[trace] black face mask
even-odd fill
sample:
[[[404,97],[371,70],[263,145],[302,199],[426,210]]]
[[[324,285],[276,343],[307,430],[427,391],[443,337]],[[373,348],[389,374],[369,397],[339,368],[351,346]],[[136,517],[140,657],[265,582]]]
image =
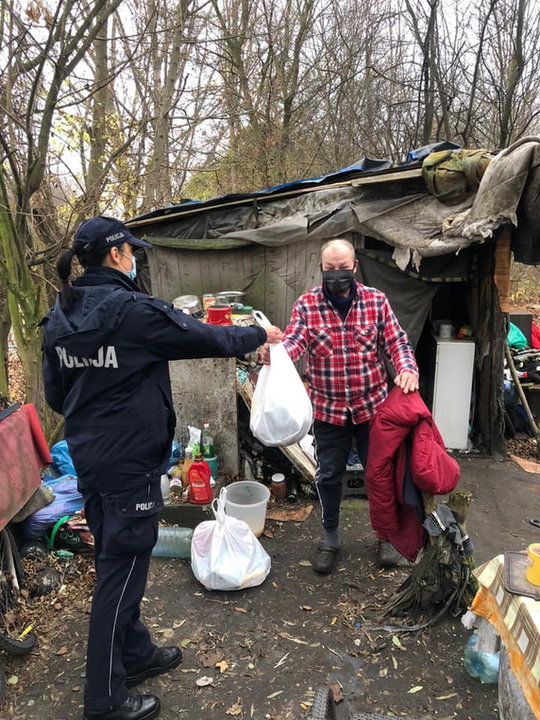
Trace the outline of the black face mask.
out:
[[[323,282],[327,291],[330,295],[337,296],[345,294],[351,287],[354,277],[354,273],[352,269],[340,269],[338,270],[330,270],[322,271],[322,276]]]

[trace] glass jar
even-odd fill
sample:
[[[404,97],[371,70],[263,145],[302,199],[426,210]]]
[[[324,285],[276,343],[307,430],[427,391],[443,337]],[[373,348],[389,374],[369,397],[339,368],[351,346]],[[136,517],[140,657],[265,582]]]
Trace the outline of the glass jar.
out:
[[[286,495],[286,487],[285,478],[284,474],[280,473],[276,473],[272,475],[270,491],[275,500],[281,500],[285,499]]]

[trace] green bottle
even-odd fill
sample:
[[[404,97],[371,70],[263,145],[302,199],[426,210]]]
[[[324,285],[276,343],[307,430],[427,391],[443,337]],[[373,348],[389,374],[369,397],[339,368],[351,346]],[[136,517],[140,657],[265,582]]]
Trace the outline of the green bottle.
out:
[[[211,458],[215,456],[214,447],[214,441],[213,437],[210,432],[209,422],[204,422],[202,436],[201,440],[203,455],[204,458]]]

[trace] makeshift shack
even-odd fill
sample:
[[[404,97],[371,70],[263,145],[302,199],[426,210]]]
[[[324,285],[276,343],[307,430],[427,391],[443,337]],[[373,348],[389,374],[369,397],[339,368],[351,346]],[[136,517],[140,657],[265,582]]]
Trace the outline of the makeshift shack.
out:
[[[248,194],[223,196],[206,201],[187,200],[128,221],[130,228],[154,246],[147,254],[151,292],[170,301],[179,295],[212,293],[225,290],[245,291],[249,304],[264,311],[274,324],[286,328],[293,302],[301,293],[320,282],[319,253],[322,242],[340,236],[354,243],[360,263],[359,280],[384,291],[415,347],[422,377],[421,393],[430,404],[441,389],[440,403],[451,402],[470,370],[470,386],[465,389],[465,435],[468,449],[474,446],[497,457],[505,455],[502,372],[507,324],[510,258],[529,264],[540,263],[540,207],[536,201],[540,191],[540,139],[525,138],[502,152],[462,150],[451,142],[428,146],[410,153],[405,163],[396,167],[389,161],[366,159],[340,171],[318,178],[301,180]],[[471,367],[462,369],[450,358],[448,376],[437,370],[442,325],[448,340],[474,343]],[[184,388],[194,389],[186,375],[172,380],[180,404]],[[235,429],[233,420],[228,418],[228,430]]]

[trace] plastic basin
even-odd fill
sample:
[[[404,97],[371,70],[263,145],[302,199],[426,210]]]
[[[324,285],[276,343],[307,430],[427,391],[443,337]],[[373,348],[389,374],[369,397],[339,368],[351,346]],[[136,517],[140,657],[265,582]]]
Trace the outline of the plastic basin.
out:
[[[257,537],[261,535],[264,529],[267,504],[270,496],[270,492],[268,488],[260,483],[252,481],[239,481],[224,488],[225,506],[225,510],[227,514],[242,520],[246,522]]]

